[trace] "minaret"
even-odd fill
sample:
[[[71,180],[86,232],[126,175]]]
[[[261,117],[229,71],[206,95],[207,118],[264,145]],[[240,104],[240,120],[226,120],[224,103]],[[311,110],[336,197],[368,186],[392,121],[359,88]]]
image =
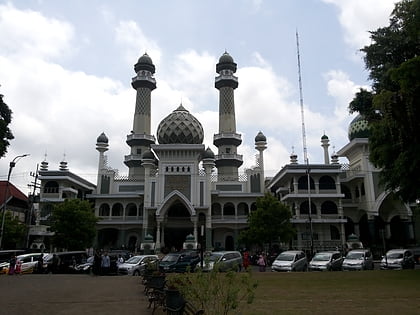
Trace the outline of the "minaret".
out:
[[[321,138],[321,146],[323,147],[324,151],[324,164],[330,164],[328,149],[329,145],[329,141],[328,137],[324,134]]]
[[[103,131],[97,138],[96,149],[99,153],[98,171],[97,182],[97,191],[100,192],[101,190],[101,183],[103,176],[103,172],[106,168],[106,161],[105,152],[108,151],[109,144],[107,143],[109,142],[108,138]]]
[[[264,134],[263,134],[260,130],[255,138],[255,149],[259,151],[258,161],[258,165],[260,169],[260,184],[261,192],[264,192],[265,186],[264,164],[263,151],[268,148],[267,147],[267,140]]]
[[[140,57],[134,68],[137,75],[132,80],[132,87],[137,91],[133,127],[131,134],[127,135],[127,143],[131,148],[130,155],[126,155],[124,162],[129,168],[129,178],[144,179],[144,170],[141,164],[142,153],[150,149],[151,144],[155,143],[155,139],[153,135],[151,135],[151,91],[156,88],[156,82],[153,76],[155,72],[155,67],[150,57],[146,53]]]
[[[218,170],[218,177],[219,181],[238,180],[238,168],[243,164],[242,155],[237,155],[237,147],[242,143],[241,135],[236,133],[235,111],[234,98],[234,91],[238,86],[238,78],[233,74],[236,72],[237,66],[232,57],[226,52],[220,57],[219,62],[216,66],[216,72],[220,75],[215,78],[215,86],[219,91],[219,133],[214,135],[214,144],[218,149],[218,155],[215,156],[216,159],[215,164]]]

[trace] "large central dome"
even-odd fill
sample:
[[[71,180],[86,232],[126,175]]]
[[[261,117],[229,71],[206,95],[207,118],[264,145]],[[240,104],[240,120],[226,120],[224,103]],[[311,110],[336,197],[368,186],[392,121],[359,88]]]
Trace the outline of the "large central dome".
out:
[[[202,144],[204,138],[204,134],[202,126],[200,122],[181,105],[169,115],[161,121],[158,127],[157,131],[157,135],[159,144]]]

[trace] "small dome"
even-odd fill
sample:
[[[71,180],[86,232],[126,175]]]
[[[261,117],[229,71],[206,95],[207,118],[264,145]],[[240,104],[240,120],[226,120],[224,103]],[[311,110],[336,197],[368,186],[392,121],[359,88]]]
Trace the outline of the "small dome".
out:
[[[155,156],[152,151],[148,150],[147,150],[143,153],[142,158],[143,159],[149,159],[154,160],[155,158]]]
[[[155,67],[152,61],[152,60],[146,52],[145,54],[140,57],[134,67],[136,73],[137,73],[142,70],[146,70],[151,72],[153,75],[155,72]]]
[[[157,131],[157,135],[159,144],[202,144],[204,137],[204,132],[201,123],[181,105],[169,115],[161,121],[158,127]]]
[[[321,138],[321,140],[329,140],[328,136],[327,136],[324,134]]]
[[[138,63],[149,64],[153,65],[152,59],[150,57],[146,52],[145,54],[141,56],[138,60]]]
[[[266,138],[264,134],[263,134],[260,130],[255,138],[255,142],[266,142],[267,139]]]
[[[97,139],[97,143],[103,143],[108,144],[108,140],[109,141],[107,136],[106,136],[104,132],[102,132]]]
[[[225,52],[219,59],[219,63],[234,63],[234,61],[232,57],[225,51]]]
[[[215,158],[215,154],[213,152],[210,148],[209,146],[205,151],[203,155],[203,159],[213,159]]]
[[[216,72],[220,74],[222,70],[230,70],[234,72],[236,72],[237,68],[237,64],[236,64],[231,56],[226,52],[219,58],[219,61],[217,65],[216,66]]]
[[[350,141],[356,138],[368,138],[370,134],[369,125],[368,127],[368,122],[363,116],[359,115],[353,119],[349,125],[348,132],[348,137]]]

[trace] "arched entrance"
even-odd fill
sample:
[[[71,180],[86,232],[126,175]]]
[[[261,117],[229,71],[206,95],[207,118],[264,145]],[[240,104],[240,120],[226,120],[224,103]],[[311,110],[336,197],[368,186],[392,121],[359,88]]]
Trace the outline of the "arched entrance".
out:
[[[233,236],[228,235],[230,236],[226,236],[225,241],[225,250],[231,251],[234,250],[234,241]]]
[[[175,201],[168,210],[166,215],[167,217],[164,230],[164,243],[165,251],[181,250],[186,239],[187,235],[194,233],[193,229],[193,225],[189,211],[183,203],[179,201]]]

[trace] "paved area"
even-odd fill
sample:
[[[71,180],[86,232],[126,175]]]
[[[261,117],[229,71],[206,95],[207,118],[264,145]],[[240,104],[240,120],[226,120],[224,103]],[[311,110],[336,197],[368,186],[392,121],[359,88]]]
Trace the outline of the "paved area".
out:
[[[14,276],[0,275],[0,315],[37,315],[62,314],[105,315],[109,314],[116,315],[135,314],[139,315],[152,314],[152,310],[147,308],[148,302],[143,292],[143,287],[140,283],[140,277],[118,276],[105,276],[47,274],[43,275],[28,275]],[[154,314],[164,314],[159,311]]]

